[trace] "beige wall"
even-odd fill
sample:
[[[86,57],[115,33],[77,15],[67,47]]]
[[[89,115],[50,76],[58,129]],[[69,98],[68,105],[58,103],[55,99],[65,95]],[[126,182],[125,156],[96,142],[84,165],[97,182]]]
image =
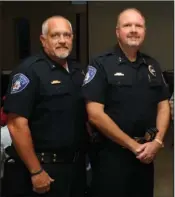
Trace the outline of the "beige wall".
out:
[[[145,2],[124,2],[126,1],[121,2],[117,1],[118,2],[89,2],[89,11],[88,15],[89,25],[89,51],[90,57],[98,54],[109,47],[113,45],[116,41],[115,32],[116,18],[120,11],[122,11],[124,8],[133,7],[137,8],[142,11],[146,18],[147,22],[147,34],[145,42],[142,51],[152,56],[158,60],[161,64],[162,70],[168,69],[172,69],[174,66],[174,55],[173,51],[174,47],[174,31],[173,33],[174,27],[174,7],[173,2],[168,1],[166,2],[157,1],[153,2],[149,1]]]
[[[146,17],[147,21],[147,36],[143,47],[143,51],[155,57],[161,64],[163,70],[173,68],[174,61],[173,63],[174,53],[173,55],[174,42],[173,38],[174,34],[173,30],[174,24],[173,8],[174,10],[173,2],[132,2],[88,2],[89,6],[88,14],[89,26],[88,24],[89,32],[89,57],[94,56],[105,50],[116,42],[115,34],[116,16],[123,9],[129,7],[135,7],[141,10]],[[74,28],[75,24],[75,13],[80,13],[80,22],[81,26],[80,31],[80,62],[85,65],[87,61],[87,40],[86,13],[86,6],[84,5],[73,6],[68,2],[33,2],[35,1],[27,2],[9,2],[3,2],[3,11],[0,5],[0,14],[2,14],[2,20],[0,20],[0,26],[3,25],[3,34],[0,27],[0,36],[2,44],[0,50],[0,55],[2,54],[2,58],[0,57],[0,66],[4,69],[11,69],[19,62],[18,55],[18,50],[16,44],[14,24],[14,19],[17,17],[26,17],[30,22],[31,53],[33,54],[39,51],[40,46],[39,37],[41,30],[41,24],[44,19],[52,15],[63,15],[69,18],[73,25]]]
[[[3,40],[2,44],[3,50],[3,59],[2,68],[6,70],[7,69],[13,69],[15,65],[19,62],[18,53],[18,49],[16,45],[15,31],[14,24],[14,19],[18,17],[23,17],[27,18],[30,22],[30,29],[31,49],[31,53],[34,54],[38,52],[40,48],[40,44],[39,37],[41,30],[41,25],[44,20],[48,17],[54,15],[62,15],[67,17],[71,22],[75,29],[76,19],[75,13],[80,13],[81,17],[81,23],[84,27],[82,31],[81,39],[80,44],[80,50],[82,54],[80,54],[80,62],[84,64],[86,63],[86,57],[84,54],[86,54],[86,32],[85,34],[86,28],[86,24],[82,21],[85,20],[86,22],[86,6],[84,5],[75,6],[70,4],[70,2],[32,2],[24,2],[20,1],[18,2],[3,2]]]

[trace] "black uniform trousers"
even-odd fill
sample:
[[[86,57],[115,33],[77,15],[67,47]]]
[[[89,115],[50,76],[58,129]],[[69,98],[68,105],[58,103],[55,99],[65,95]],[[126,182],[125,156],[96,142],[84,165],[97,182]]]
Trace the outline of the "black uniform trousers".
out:
[[[89,152],[89,156],[91,160],[92,164],[92,179],[90,196],[93,197],[149,197],[153,197],[154,179],[154,168],[153,163],[149,164],[145,164],[141,163],[131,151],[125,149],[118,145],[106,146],[100,149],[93,149],[98,146],[92,146],[92,148]]]
[[[85,158],[84,154],[80,154],[76,162],[74,163],[56,163],[42,164],[42,165],[44,169],[50,176],[52,178],[55,180],[51,185],[50,190],[48,193],[42,194],[38,194],[32,191],[32,186],[30,174],[26,168],[23,163],[18,161],[13,163],[6,162],[5,164],[4,173],[4,177],[2,183],[2,195],[6,197],[37,197],[41,196],[46,197],[84,197],[86,186],[86,175],[85,162]]]

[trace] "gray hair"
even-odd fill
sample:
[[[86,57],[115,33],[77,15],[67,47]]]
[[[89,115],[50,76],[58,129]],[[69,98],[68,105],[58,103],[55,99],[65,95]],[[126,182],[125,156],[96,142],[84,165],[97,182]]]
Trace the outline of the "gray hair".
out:
[[[66,20],[70,27],[72,33],[73,31],[72,26],[70,21],[64,17],[62,16],[58,16],[60,15],[56,16],[53,16],[45,20],[42,24],[42,35],[45,35],[43,36],[47,35],[48,31],[48,23],[50,19],[57,18],[61,18]]]

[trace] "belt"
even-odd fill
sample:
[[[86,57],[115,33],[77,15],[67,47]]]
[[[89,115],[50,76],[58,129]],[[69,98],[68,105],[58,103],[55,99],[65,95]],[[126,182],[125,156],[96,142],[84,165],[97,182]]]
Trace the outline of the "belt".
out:
[[[77,152],[69,153],[64,153],[66,154],[60,153],[62,154],[58,153],[42,152],[38,153],[38,151],[36,154],[38,158],[38,160],[42,163],[74,163],[78,160],[80,153],[80,151],[75,151]]]

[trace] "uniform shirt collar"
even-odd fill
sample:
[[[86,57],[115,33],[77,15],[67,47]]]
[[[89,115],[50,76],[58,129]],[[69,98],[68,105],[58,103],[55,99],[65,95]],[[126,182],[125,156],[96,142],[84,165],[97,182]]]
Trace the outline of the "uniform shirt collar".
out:
[[[59,69],[60,67],[60,69],[63,68],[61,65],[54,61],[45,53],[43,49],[40,51],[40,54],[41,58],[45,60],[48,64],[48,66],[49,66],[51,70]],[[67,58],[68,67],[70,72],[71,72],[73,71],[81,68],[79,64],[72,60],[71,58]]]
[[[122,65],[123,63],[130,62],[127,57],[126,57],[124,53],[120,47],[119,44],[117,44],[113,47],[112,52],[112,53],[116,55],[117,57],[117,61],[118,65]],[[138,51],[137,54],[137,58],[136,63],[139,65],[143,64],[147,65],[147,63],[145,59],[140,51]]]

